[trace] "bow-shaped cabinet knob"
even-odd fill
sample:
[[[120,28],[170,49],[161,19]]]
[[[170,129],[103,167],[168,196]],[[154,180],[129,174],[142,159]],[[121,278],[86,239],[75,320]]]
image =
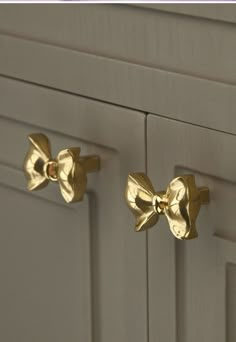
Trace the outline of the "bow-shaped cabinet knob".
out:
[[[76,147],[65,149],[59,152],[55,160],[52,158],[51,153],[50,142],[45,134],[37,133],[29,135],[30,146],[24,162],[24,170],[28,183],[28,190],[32,191],[41,189],[48,185],[49,181],[58,182],[62,196],[67,203],[81,201],[86,190],[87,178],[86,173],[98,170],[100,165],[100,160],[98,156],[88,156],[80,157],[80,148]]]
[[[204,204],[209,203],[209,189],[206,187],[197,188],[195,182],[195,177],[192,175],[183,175],[172,180],[168,186],[166,191],[162,191],[156,192],[149,178],[144,173],[135,173],[128,176],[126,191],[125,195],[126,195],[127,204],[134,214],[136,219],[135,231],[142,231],[151,227],[157,223],[160,215],[165,215],[168,221],[171,231],[175,237],[182,240],[196,238],[198,235],[196,228],[196,221],[201,205]]]

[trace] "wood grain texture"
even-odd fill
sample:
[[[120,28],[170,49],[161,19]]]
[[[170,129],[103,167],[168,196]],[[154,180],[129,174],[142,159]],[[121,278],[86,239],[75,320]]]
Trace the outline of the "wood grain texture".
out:
[[[223,21],[231,23],[236,23],[236,8],[234,4],[225,4],[221,3],[203,4],[180,3],[176,4],[172,3],[173,4],[163,4],[159,3],[147,4],[141,3],[143,4],[135,4],[135,6],[139,6],[143,8],[151,9],[156,10],[161,10],[161,11],[193,16],[199,18],[204,18],[214,20]]]
[[[47,342],[56,341],[62,342],[68,339],[75,342],[81,339],[91,342],[92,332],[91,309],[91,281],[89,205],[86,198],[80,207],[68,210],[65,206],[59,206],[54,203],[40,199],[36,196],[27,196],[25,192],[19,191],[16,185],[16,178],[19,186],[24,184],[17,175],[18,171],[10,170],[9,174],[13,177],[14,190],[11,179],[7,184],[7,179],[2,177],[3,170],[0,166],[1,231],[0,251],[1,284],[0,297],[1,302],[0,315],[0,339],[8,342],[17,341],[22,342],[43,341]]]
[[[60,6],[46,5],[23,5],[18,7],[9,5],[2,6],[0,13],[0,32],[23,37],[25,38],[92,54],[147,66],[219,81],[227,83],[236,83],[235,63],[236,53],[236,26],[225,23],[198,19],[188,16],[174,15],[168,12],[156,11],[148,11],[142,8],[113,4],[96,5],[61,4]],[[227,4],[224,9],[229,13]],[[217,5],[210,5],[217,10]],[[235,9],[230,13],[235,14]]]
[[[63,148],[73,146],[80,146],[83,154],[100,154],[102,168],[99,173],[89,175],[88,183],[89,224],[91,233],[90,246],[91,250],[92,308],[92,319],[91,340],[96,342],[147,341],[147,301],[146,236],[133,233],[132,228],[132,218],[125,204],[123,192],[127,175],[133,169],[145,170],[145,115],[139,112],[113,106],[72,95],[7,79],[1,78],[3,92],[0,92],[0,156],[0,161],[4,164],[0,169],[0,178],[4,184],[9,181],[14,169],[20,170],[28,145],[26,135],[32,132],[44,132],[51,140],[54,154]],[[15,182],[13,186],[20,190],[14,198],[14,191],[6,190],[8,200],[4,204],[4,212],[7,217],[12,210],[12,203],[17,206],[22,201],[16,214],[17,223],[24,226],[28,211],[32,212],[33,218],[40,210],[42,202],[45,217],[50,217],[50,208],[53,204],[56,211],[60,209],[59,205],[51,202],[42,200],[33,194],[27,196],[22,192],[23,182],[23,176],[21,171],[16,171],[21,173],[22,178]],[[80,220],[80,215],[76,215],[76,221],[69,221],[67,229],[72,225],[75,232]],[[33,339],[24,332],[16,330],[20,334],[22,342]],[[13,226],[14,217],[8,218],[3,217],[9,226]],[[55,186],[49,198],[59,195]],[[17,303],[22,303],[21,292],[16,294]],[[8,293],[3,304],[12,303]],[[83,341],[88,339],[80,333],[79,340]],[[59,341],[55,336],[51,335],[50,341]],[[4,200],[4,193],[0,191],[0,200]],[[89,267],[88,263],[85,259],[82,267]],[[74,203],[73,208],[79,207],[80,203]],[[61,210],[61,216],[66,209],[65,205]],[[58,323],[56,330],[60,333],[60,327]],[[65,341],[66,331],[61,337]],[[4,315],[4,305],[0,311]],[[53,227],[56,237],[56,230],[51,219]],[[12,244],[9,236],[8,244]],[[82,227],[87,231],[86,224]],[[7,277],[4,284],[11,278]],[[52,210],[52,216],[57,214]],[[39,229],[40,221],[36,227]],[[33,204],[38,199],[37,205]],[[53,326],[50,331],[55,331]],[[56,222],[60,222],[60,216]],[[26,257],[28,252],[26,248]]]
[[[0,63],[0,74],[2,74],[66,91],[133,108],[208,127],[235,134],[236,120],[235,112],[236,104],[236,90],[234,86],[193,77],[118,61],[48,45],[6,36],[0,35],[1,58]],[[3,87],[1,91],[6,91]]]
[[[227,263],[226,273],[227,285],[226,283],[227,301],[227,331],[228,331],[227,336],[227,341],[230,342],[234,342],[236,338],[235,320],[234,320],[236,313],[236,265],[234,264],[229,263],[228,265]]]
[[[147,126],[147,148],[148,174],[157,191],[165,189],[173,177],[183,174],[195,174],[197,186],[209,186],[211,203],[201,208],[197,222],[199,238],[189,241],[181,241],[174,239],[164,217],[148,233],[149,269],[150,342],[166,339],[171,342],[226,341],[227,333],[234,337],[235,331],[232,324],[234,307],[227,309],[230,316],[226,319],[227,288],[226,283],[226,264],[236,262],[236,249],[234,231],[235,224],[234,215],[235,208],[236,176],[232,161],[232,154],[236,146],[236,140],[235,136],[151,115],[148,115]],[[226,194],[229,201],[222,200]],[[230,280],[232,288],[235,282]]]

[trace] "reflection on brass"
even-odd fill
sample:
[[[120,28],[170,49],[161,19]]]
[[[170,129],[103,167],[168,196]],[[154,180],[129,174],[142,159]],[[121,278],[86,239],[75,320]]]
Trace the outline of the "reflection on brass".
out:
[[[99,169],[100,160],[98,156],[90,156],[80,157],[80,148],[76,147],[63,150],[59,152],[56,159],[52,159],[51,155],[50,142],[45,134],[37,133],[29,135],[30,147],[24,162],[24,170],[28,183],[28,190],[32,191],[44,188],[48,184],[50,180],[54,182],[58,182],[61,193],[66,202],[69,203],[82,200],[84,194],[86,189],[87,179],[86,173],[95,171]]]
[[[126,189],[126,196],[127,204],[134,214],[136,219],[136,231],[142,231],[147,229],[156,224],[159,218],[159,215],[165,215],[169,223],[170,229],[175,237],[182,240],[196,238],[198,235],[196,228],[196,221],[198,213],[202,204],[209,203],[209,190],[207,187],[197,188],[195,182],[195,177],[192,175],[186,175],[178,177],[172,180],[168,186],[166,191],[155,192],[152,184],[148,177],[142,173],[129,174]]]

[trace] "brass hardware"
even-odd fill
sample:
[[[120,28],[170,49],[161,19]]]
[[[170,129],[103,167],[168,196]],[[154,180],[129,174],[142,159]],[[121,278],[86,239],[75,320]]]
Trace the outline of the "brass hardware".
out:
[[[165,215],[168,221],[171,231],[175,237],[182,240],[196,238],[198,235],[195,224],[200,207],[203,204],[209,203],[209,190],[207,187],[197,188],[195,182],[195,177],[192,175],[183,175],[172,180],[168,186],[166,191],[155,192],[154,188],[149,178],[143,173],[129,174],[126,189],[126,196],[127,204],[134,214],[136,219],[136,231],[142,231],[147,229],[156,224],[159,218],[159,215]]]
[[[61,193],[66,202],[69,203],[82,200],[84,194],[86,189],[87,179],[86,173],[99,170],[100,164],[100,159],[97,155],[91,156],[80,157],[80,148],[76,147],[65,149],[59,152],[56,159],[52,159],[51,154],[50,142],[45,134],[38,133],[29,135],[30,147],[24,162],[24,170],[28,183],[28,190],[32,191],[41,189],[48,185],[49,181],[58,182]]]

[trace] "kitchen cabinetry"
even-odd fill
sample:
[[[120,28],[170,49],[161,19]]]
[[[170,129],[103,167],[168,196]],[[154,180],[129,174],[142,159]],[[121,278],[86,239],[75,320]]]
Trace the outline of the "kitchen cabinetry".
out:
[[[236,176],[233,153],[236,143],[235,35],[236,31],[236,7],[231,5],[208,5],[205,12],[202,5],[62,5],[0,5],[0,201],[1,205],[0,246],[0,270],[2,277],[0,288],[0,340],[6,342],[59,341],[124,342],[196,342],[234,342],[236,338],[235,319],[236,309],[236,253],[234,223],[236,191]],[[146,172],[157,190],[164,190],[173,177],[183,174],[194,173],[198,185],[208,185],[212,199],[209,205],[202,207],[197,222],[199,238],[189,241],[177,241],[172,235],[164,218],[148,232],[134,233],[134,220],[125,203],[124,192],[127,175],[132,172]],[[34,132],[46,133],[50,140],[54,156],[59,150],[73,146],[81,146],[81,155],[96,154],[101,157],[101,171],[89,175],[87,191],[83,202],[68,205],[63,201],[57,185],[52,184],[40,191],[28,193],[22,167],[28,147],[27,135]]]

